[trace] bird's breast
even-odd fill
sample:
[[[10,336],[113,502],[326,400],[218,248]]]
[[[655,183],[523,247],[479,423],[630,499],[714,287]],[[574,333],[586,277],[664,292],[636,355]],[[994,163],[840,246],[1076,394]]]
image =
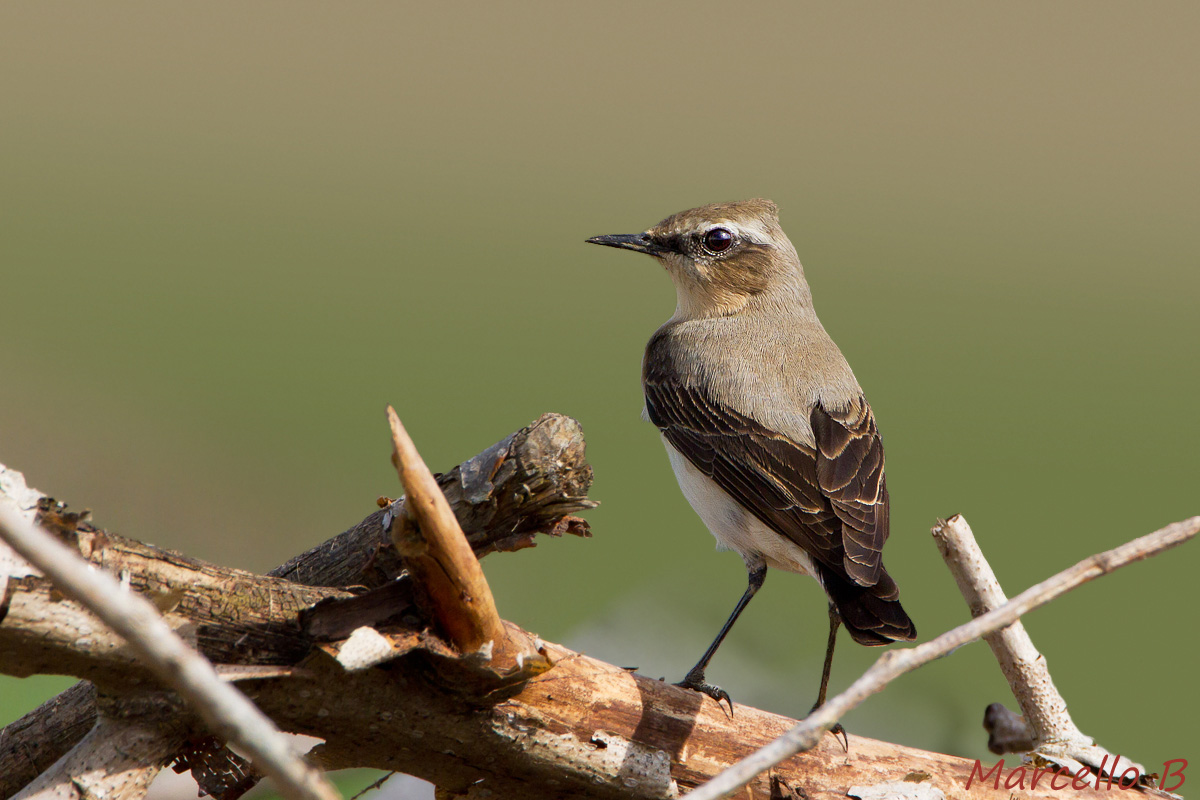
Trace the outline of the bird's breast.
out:
[[[663,437],[663,442],[682,493],[717,541],[717,549],[734,551],[740,554],[750,569],[765,563],[769,567],[816,577],[816,572],[810,556],[795,543],[769,528],[696,467]]]

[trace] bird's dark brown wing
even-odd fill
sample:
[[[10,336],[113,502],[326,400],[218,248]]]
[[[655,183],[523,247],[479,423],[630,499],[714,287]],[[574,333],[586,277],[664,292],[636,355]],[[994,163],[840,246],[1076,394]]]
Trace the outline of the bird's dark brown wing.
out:
[[[882,548],[888,534],[888,497],[883,473],[884,461],[881,441],[869,405],[860,397],[843,410],[816,406],[810,415],[817,446],[805,446],[769,429],[745,415],[718,402],[696,381],[673,372],[667,364],[648,365],[643,375],[648,415],[673,447],[772,530],[796,543],[829,571],[860,586],[873,586],[880,578]]]
[[[889,532],[889,501],[884,473],[884,457],[882,443],[871,409],[863,397],[858,397],[843,410],[831,410],[818,403],[813,409],[810,418],[817,446],[817,476],[822,492],[829,500],[835,514],[842,523],[842,542],[845,549],[844,565],[848,576],[861,585],[872,585],[878,576],[882,549]]]

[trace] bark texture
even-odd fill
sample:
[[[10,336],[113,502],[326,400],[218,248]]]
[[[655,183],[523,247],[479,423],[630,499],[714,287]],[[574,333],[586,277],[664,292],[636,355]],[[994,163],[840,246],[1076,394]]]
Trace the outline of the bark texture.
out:
[[[302,613],[327,600],[322,618],[345,627],[348,616],[329,601],[350,600],[365,588],[384,587],[386,614],[404,614],[392,596],[409,597],[401,576],[404,570],[384,528],[384,521],[404,512],[404,497],[374,512],[346,531],[286,562],[266,576],[221,567],[97,529],[82,516],[42,497],[40,521],[65,540],[74,542],[81,555],[93,564],[129,578],[131,587],[150,597],[215,664],[293,665],[308,652],[314,639],[302,630],[308,618]],[[121,691],[136,690],[152,681],[132,658],[124,644],[87,614],[59,618],[61,595],[41,576],[25,575],[0,588],[0,670],[12,675],[65,674],[88,678],[0,731],[0,797],[11,797],[81,741],[98,721],[94,680]],[[586,522],[574,515],[597,505],[586,497],[592,481],[582,429],[574,419],[558,414],[548,414],[436,478],[477,555],[533,547],[537,535],[591,535]],[[18,472],[0,470],[0,496],[25,510],[42,496],[27,487]],[[378,616],[369,611],[364,619],[374,621]]]
[[[351,529],[265,576],[219,567],[100,530],[50,500],[40,501],[42,523],[94,565],[114,572],[147,597],[281,728],[325,740],[309,757],[325,768],[368,767],[409,773],[437,783],[444,798],[673,798],[685,794],[793,728],[797,721],[738,704],[732,714],[707,697],[576,653],[502,621],[508,639],[530,642],[542,661],[535,671],[497,669],[487,654],[463,652],[444,640],[420,600],[422,588],[397,579],[402,565],[386,541],[391,521],[409,516],[402,504],[390,503]],[[13,575],[0,597],[0,672],[70,674],[88,680],[0,732],[0,796],[8,797],[25,785],[28,796],[86,796],[92,789],[74,780],[100,762],[116,782],[109,797],[135,798],[173,750],[195,764],[226,757],[219,746],[197,741],[195,721],[173,695],[164,695],[120,639],[38,574]],[[550,414],[437,480],[476,554],[530,546],[536,533],[587,535],[587,527],[572,515],[595,504],[585,498],[591,477],[577,423]],[[1060,797],[1045,773],[1035,788],[1030,773],[984,776],[977,762],[850,735],[848,752],[831,735],[752,780],[736,797],[768,799],[906,796],[966,798]],[[144,699],[137,717],[112,713],[103,698]],[[1071,792],[1082,798],[1112,795],[1090,783]],[[108,741],[126,742],[112,754]]]

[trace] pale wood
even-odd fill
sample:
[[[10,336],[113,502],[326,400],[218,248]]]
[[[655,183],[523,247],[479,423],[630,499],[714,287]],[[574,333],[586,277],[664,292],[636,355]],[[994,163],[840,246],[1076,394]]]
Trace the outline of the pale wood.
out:
[[[754,778],[794,755],[816,746],[843,715],[883,689],[894,679],[979,638],[1012,624],[1024,614],[1099,576],[1179,545],[1195,536],[1200,529],[1200,515],[1173,524],[1108,551],[1092,556],[1036,585],[999,607],[918,646],[888,651],[844,692],[829,700],[807,718],[774,741],[737,763],[693,794],[693,800],[711,800],[732,795]]]
[[[303,655],[311,643],[300,633],[299,612],[323,599],[349,596],[344,592],[314,591],[305,587],[382,586],[403,575],[400,560],[383,527],[384,517],[403,511],[403,497],[386,508],[373,512],[348,530],[295,557],[268,574],[288,581],[261,583],[258,575],[206,563],[96,529],[49,502],[42,519],[58,526],[61,538],[75,540],[82,555],[101,568],[131,576],[132,587],[168,606],[177,599],[177,613],[196,622],[197,646],[216,662],[291,663]],[[547,414],[436,478],[477,555],[534,547],[536,535],[590,535],[586,522],[572,515],[597,505],[586,497],[593,478],[582,430],[576,420],[560,414]],[[10,796],[74,746],[96,722],[95,687],[85,680],[0,731],[0,797]],[[0,651],[10,675],[47,672],[81,673],[54,662],[63,652],[47,656],[40,644],[39,628],[0,627]],[[23,475],[0,464],[0,502],[10,501],[32,519],[43,494],[27,487]],[[111,671],[92,669],[127,684],[148,680],[145,674],[122,663]],[[265,592],[270,602],[257,605],[240,603],[242,596]],[[241,631],[237,637],[208,636],[224,624]],[[25,590],[53,593],[48,583],[26,585]],[[191,590],[181,594],[174,588],[183,585]]]
[[[111,800],[139,800],[145,795],[156,775],[172,758],[184,741],[188,717],[177,714],[162,714],[163,703],[157,698],[136,695],[122,699],[104,698],[105,711],[87,734],[65,755],[44,771],[15,796],[14,800],[91,800],[96,797]],[[171,709],[176,705],[167,697],[165,707]]]
[[[271,778],[282,795],[290,800],[337,800],[341,795],[318,770],[309,765],[293,750],[289,739],[238,690],[221,679],[209,661],[177,635],[149,601],[131,591],[107,572],[91,569],[78,553],[54,538],[48,531],[8,508],[0,508],[0,538],[53,581],[56,588],[98,617],[102,623],[126,641],[139,662],[152,672],[159,681],[178,692],[216,735],[247,752],[256,767]],[[128,783],[132,792],[141,788],[141,779]]]
[[[1077,727],[1068,711],[1067,704],[1051,678],[1046,659],[1035,647],[1022,622],[1018,621],[985,637],[1021,708],[1033,739],[1033,750],[1037,755],[1076,771],[1083,765],[1118,776],[1131,767],[1144,775],[1145,767],[1100,746]],[[974,617],[978,617],[1004,605],[1008,599],[976,541],[968,522],[960,515],[955,515],[933,527],[932,533],[941,553]]]
[[[495,651],[506,648],[507,636],[497,611],[492,593],[477,559],[466,539],[453,512],[394,409],[389,404],[387,411],[393,446],[393,461],[407,500],[405,512],[391,528],[392,539],[407,568],[426,600],[446,640],[462,654],[475,654],[490,662]]]

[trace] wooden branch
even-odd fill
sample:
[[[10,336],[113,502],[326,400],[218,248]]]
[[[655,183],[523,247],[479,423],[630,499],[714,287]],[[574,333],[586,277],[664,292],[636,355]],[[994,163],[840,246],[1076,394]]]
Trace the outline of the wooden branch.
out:
[[[76,600],[127,641],[137,656],[161,682],[183,696],[214,733],[248,753],[257,768],[272,778],[281,793],[290,800],[334,800],[341,796],[325,778],[295,754],[288,739],[246,697],[219,677],[209,662],[177,636],[150,602],[125,588],[109,573],[91,569],[78,555],[47,532],[8,508],[0,508],[0,537],[29,562],[46,574],[64,594]]]
[[[95,725],[73,749],[26,786],[13,800],[90,800],[95,797],[113,800],[138,800],[144,796],[157,773],[170,761],[183,742],[190,717],[178,714],[177,704],[164,697],[133,696],[121,698],[104,698],[102,705],[104,711]],[[176,714],[163,714],[163,707],[175,710]]]
[[[400,560],[382,525],[385,515],[399,513],[405,502],[402,497],[386,510],[375,511],[355,526],[273,570],[270,574],[291,581],[265,584],[249,581],[257,575],[208,564],[89,527],[51,502],[43,502],[42,521],[54,525],[62,538],[74,539],[82,555],[98,566],[133,576],[133,587],[166,608],[177,602],[176,612],[194,621],[198,647],[216,662],[253,657],[260,663],[288,663],[302,656],[310,644],[299,633],[298,612],[327,597],[347,597],[345,593],[312,592],[299,586],[381,586],[401,574]],[[586,522],[572,515],[597,505],[586,497],[592,481],[582,429],[575,420],[560,414],[547,414],[437,478],[476,554],[533,546],[535,534],[590,536]],[[77,685],[0,731],[0,797],[13,794],[78,742],[96,720],[94,686]],[[68,674],[88,674],[84,670],[55,665],[39,654],[39,635],[23,636],[23,625],[0,627],[0,670],[16,675],[50,672],[57,666]],[[0,466],[0,502],[8,501],[32,515],[42,494],[27,487],[20,473]],[[231,640],[209,634],[221,628],[212,615],[215,609],[243,634]],[[123,666],[107,678],[137,681],[141,673]],[[241,604],[238,599],[253,592],[271,599],[267,604]],[[7,609],[6,595],[0,590],[0,618]]]
[[[525,798],[533,785],[541,798],[674,798],[797,727],[794,721],[740,705],[732,717],[706,697],[595,660],[550,643],[541,643],[552,669],[520,682],[487,687],[457,680],[473,659],[442,640],[416,615],[403,614],[336,642],[316,642],[299,622],[297,609],[277,612],[281,599],[301,590],[311,599],[349,597],[339,590],[306,588],[273,578],[230,571],[110,536],[49,509],[42,511],[56,533],[107,570],[120,563],[130,585],[193,624],[200,648],[228,654],[227,664],[277,665],[269,674],[243,668],[225,670],[282,729],[317,736],[326,742],[311,755],[324,768],[363,767],[402,771],[434,781],[448,798]],[[935,783],[949,796],[962,796],[972,778],[971,797],[1007,798],[1011,792],[980,781],[979,763],[851,736],[849,756],[831,736],[750,782],[745,797],[777,800],[782,797],[844,798],[849,787]],[[12,631],[13,626],[30,626],[55,603],[58,623],[67,631],[81,631],[88,613],[75,602],[51,595],[44,577],[29,575],[12,581],[0,603],[0,671],[11,663],[30,670],[31,659],[10,654],[9,641],[33,649],[32,638]],[[129,666],[128,653],[48,633],[38,657],[48,668],[99,679],[120,692],[138,688],[145,676]],[[1046,598],[1013,610],[1030,592],[963,627],[979,636],[988,631],[977,626],[1013,613],[1007,624]],[[891,668],[888,664],[963,632],[959,628],[931,643],[885,656],[871,671]],[[185,562],[195,574],[194,583],[160,583],[156,577],[183,571]],[[249,617],[280,625],[271,639],[240,622]],[[1098,557],[1079,566],[1096,566],[1082,581],[1120,565],[1115,560]],[[225,594],[237,601],[202,601],[226,572]],[[1058,797],[1047,777],[1028,797]],[[247,635],[262,643],[260,649],[240,652],[236,642]],[[503,622],[509,640],[532,635]],[[1078,790],[1079,798],[1110,796],[1101,789]],[[1188,532],[1166,531],[1180,541],[1200,526],[1199,517]],[[1054,585],[1044,591],[1056,595],[1067,589]]]
[[[1134,768],[1141,776],[1147,773],[1142,765],[1105,749],[1077,728],[1068,711],[1066,703],[1052,681],[1046,660],[1036,648],[1020,620],[985,637],[1020,705],[1031,734],[1034,753],[1054,763],[1066,766],[1073,772],[1084,766],[1107,775],[1118,776]],[[1007,598],[975,539],[970,527],[960,514],[934,525],[932,532],[939,549],[974,617],[978,617],[1005,604]]]
[[[529,681],[519,693],[491,704],[467,703],[420,674],[437,674],[441,658],[394,662],[391,672],[371,669],[345,674],[328,660],[313,669],[329,671],[310,686],[311,694],[300,702],[286,685],[258,684],[247,688],[262,707],[327,740],[315,755],[329,770],[354,765],[401,771],[435,782],[447,797],[528,799],[534,786],[538,798],[664,798],[680,796],[788,729],[795,721],[740,704],[732,715],[702,695],[610,665],[552,644],[545,645],[555,668]],[[778,797],[771,784],[781,781],[811,800],[844,799],[847,787],[926,773],[946,786],[964,786],[976,762],[850,735],[850,758],[831,736],[817,748],[781,765],[775,774],[756,781],[745,796],[759,800]],[[977,796],[1007,800],[1008,792],[987,792]],[[1044,788],[1030,796],[1049,799],[1053,794]]]
[[[536,534],[590,536],[586,521],[573,516],[599,504],[586,498],[594,476],[586,459],[584,434],[578,422],[564,415],[547,414],[435,479],[478,558],[495,551],[510,551],[534,546]],[[403,497],[343,533],[294,558],[268,574],[310,586],[381,586],[401,574],[403,567],[383,522],[403,515],[406,501]]]
[[[391,530],[392,539],[407,568],[431,606],[432,614],[448,642],[461,653],[481,654],[487,662],[506,637],[492,594],[481,568],[450,507],[393,408],[389,404],[387,411],[393,446],[392,459],[407,499],[405,510]]]
[[[662,797],[694,787],[788,730],[795,721],[741,705],[732,718],[708,698],[547,643],[543,644],[554,668],[524,683],[482,696],[446,677],[462,667],[463,657],[424,630],[397,627],[374,634],[392,650],[388,659],[348,671],[337,658],[342,643],[324,645],[287,674],[238,684],[283,729],[324,738],[325,743],[313,756],[325,768],[367,767],[401,771],[431,780],[449,792],[468,797],[490,790],[492,799],[528,797],[531,784],[546,798]],[[779,787],[788,786],[814,799],[843,797],[848,786],[873,785],[926,773],[946,788],[964,787],[976,762],[851,736],[849,757],[832,737],[751,783],[749,798],[779,798]],[[88,665],[108,674],[113,660],[100,646],[72,659],[63,658],[76,644],[64,639],[54,644],[62,662],[77,666],[81,677],[91,676]],[[59,599],[61,620],[75,630],[88,613],[72,601]],[[252,584],[244,589],[251,605],[270,605],[271,595]],[[213,636],[238,637],[243,630],[212,617]],[[1008,792],[994,792],[989,781],[981,797],[1007,798]],[[1044,783],[1034,797],[1052,797]],[[1101,792],[1080,792],[1080,797],[1101,797]],[[24,594],[26,580],[11,589]],[[56,601],[45,595],[38,601],[48,605]],[[11,620],[0,621],[1,636]],[[972,797],[980,785],[976,774]],[[143,580],[131,574],[133,586]]]
[[[813,748],[841,717],[896,678],[947,654],[961,646],[1010,625],[1026,613],[1095,578],[1183,543],[1200,531],[1200,515],[1171,525],[1100,554],[1094,555],[1034,586],[1002,605],[922,645],[887,652],[843,693],[833,698],[788,732],[701,787],[691,795],[693,800],[713,800],[730,795],[756,777],[796,754]]]
[[[533,639],[517,629],[512,636],[502,623],[486,578],[450,507],[393,408],[388,406],[387,411],[393,444],[393,462],[408,499],[405,511],[391,527],[391,536],[430,617],[436,621],[445,638],[460,654],[472,656],[465,663],[480,666],[503,682],[518,681],[548,669],[550,665]]]
[[[0,797],[9,797],[32,782],[84,738],[97,722],[96,687],[89,681],[80,681],[51,700],[0,730]]]

